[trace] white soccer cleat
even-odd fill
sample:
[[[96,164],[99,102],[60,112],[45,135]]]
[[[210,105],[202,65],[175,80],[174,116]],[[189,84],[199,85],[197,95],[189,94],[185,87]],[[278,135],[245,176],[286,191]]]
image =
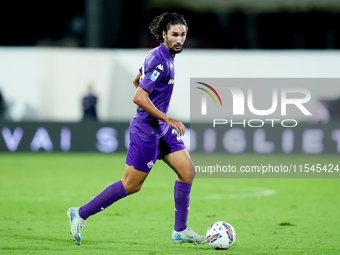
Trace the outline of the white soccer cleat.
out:
[[[178,244],[185,243],[194,243],[195,245],[200,244],[205,244],[203,243],[207,242],[207,238],[205,236],[201,236],[195,233],[193,229],[188,228],[182,231],[177,231],[173,230],[172,237],[172,239],[175,244],[180,243]]]
[[[86,224],[85,220],[82,219],[79,214],[79,208],[77,207],[71,207],[73,208],[69,208],[67,212],[68,218],[70,222],[71,232],[73,239],[76,243],[76,245],[80,245],[81,243],[81,235],[82,229],[85,225]]]

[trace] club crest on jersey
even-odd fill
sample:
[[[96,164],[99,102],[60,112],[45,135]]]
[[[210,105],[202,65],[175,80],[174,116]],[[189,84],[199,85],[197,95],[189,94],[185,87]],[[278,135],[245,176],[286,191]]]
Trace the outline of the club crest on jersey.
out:
[[[152,160],[151,161],[147,163],[148,168],[151,169],[153,167],[154,163]]]
[[[156,67],[162,71],[164,70],[164,68],[162,64],[160,64]]]
[[[154,71],[150,77],[150,80],[155,81],[156,81],[156,80],[158,77],[160,73],[158,71],[154,70]]]

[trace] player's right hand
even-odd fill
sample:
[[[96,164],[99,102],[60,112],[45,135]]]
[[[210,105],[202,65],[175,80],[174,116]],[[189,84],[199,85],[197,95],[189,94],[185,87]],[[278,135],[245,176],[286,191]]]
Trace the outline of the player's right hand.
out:
[[[179,121],[174,119],[169,118],[164,122],[167,124],[175,128],[177,132],[180,136],[183,136],[185,132],[185,127],[183,123]]]

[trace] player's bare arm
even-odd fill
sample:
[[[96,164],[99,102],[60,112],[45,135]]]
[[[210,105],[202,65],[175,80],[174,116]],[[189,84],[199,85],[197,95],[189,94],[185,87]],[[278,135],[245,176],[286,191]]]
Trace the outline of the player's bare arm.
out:
[[[141,74],[139,71],[133,81],[134,86],[137,88],[139,86]]]
[[[156,108],[149,98],[149,93],[143,89],[139,87],[138,87],[133,98],[133,102],[139,106],[144,110],[154,117],[159,119],[161,120],[167,124],[175,128],[178,134],[183,135],[184,135],[185,131],[185,126],[180,121],[173,119],[170,118],[162,112]]]

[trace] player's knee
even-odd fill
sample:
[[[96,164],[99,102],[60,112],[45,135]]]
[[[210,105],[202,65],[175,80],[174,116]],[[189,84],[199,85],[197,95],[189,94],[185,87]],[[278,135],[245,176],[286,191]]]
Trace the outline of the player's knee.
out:
[[[191,162],[190,169],[190,178],[193,179],[195,178],[196,172],[196,168],[194,164],[192,163]]]
[[[181,176],[178,176],[186,182],[188,183],[192,183],[193,179],[195,178],[196,172],[195,166],[193,162],[190,159],[190,167],[188,168],[186,168],[186,170],[181,172]]]
[[[192,183],[194,179],[193,178],[192,179],[190,175],[186,174],[187,175],[178,175],[178,181],[188,183]]]
[[[187,169],[187,171],[183,171],[179,173],[178,172],[178,177],[179,181],[187,183],[192,183],[196,173],[194,164],[192,163],[191,162],[190,169],[191,170]]]
[[[141,190],[142,186],[142,184],[138,185],[134,185],[131,189],[131,194],[134,193],[139,192]]]
[[[142,186],[142,184],[138,184],[126,182],[127,183],[123,183],[124,185],[125,190],[128,196],[129,195],[135,193],[141,190]]]
[[[196,173],[195,169],[194,171],[191,171],[190,174],[190,178],[193,179],[195,178]]]

